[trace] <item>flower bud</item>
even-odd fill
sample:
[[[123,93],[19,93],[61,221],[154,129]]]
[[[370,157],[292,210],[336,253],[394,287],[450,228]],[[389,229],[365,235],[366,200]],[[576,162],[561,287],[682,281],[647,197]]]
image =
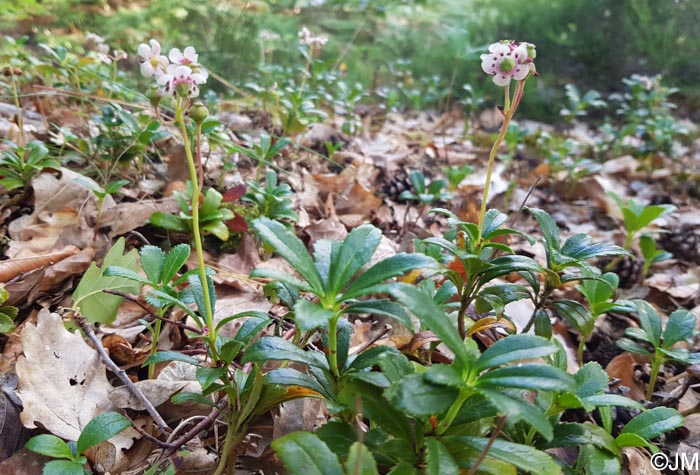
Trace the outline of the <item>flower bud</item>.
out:
[[[161,90],[157,85],[154,84],[149,86],[149,87],[145,94],[148,99],[152,105],[152,106],[157,107],[161,100],[163,96]]]
[[[526,43],[527,53],[529,58],[533,60],[536,59],[536,47],[535,45],[530,43]]]
[[[182,81],[184,82],[178,82],[176,85],[175,90],[177,95],[186,98],[190,96],[190,92],[191,86],[189,83]]]
[[[207,107],[203,103],[198,101],[192,105],[189,111],[189,115],[196,124],[200,124],[208,117],[209,113]]]

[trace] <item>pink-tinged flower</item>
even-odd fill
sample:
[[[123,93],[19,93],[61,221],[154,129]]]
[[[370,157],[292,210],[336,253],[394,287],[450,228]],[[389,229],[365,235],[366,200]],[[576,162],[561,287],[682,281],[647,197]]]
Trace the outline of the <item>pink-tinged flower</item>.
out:
[[[171,62],[178,65],[190,65],[198,63],[198,55],[195,50],[192,46],[189,46],[184,49],[184,52],[182,52],[177,48],[172,48],[168,56]]]
[[[150,46],[144,43],[140,44],[138,48],[141,64],[140,68],[141,72],[144,77],[150,77],[154,76],[157,78],[166,73],[169,62],[167,57],[161,54],[161,47],[158,41],[152,38],[149,42]]]
[[[534,66],[531,64],[535,54],[535,49],[534,45],[527,43],[501,42],[492,44],[488,47],[490,53],[481,55],[481,68],[488,74],[493,75],[493,82],[500,86],[506,86],[512,78],[518,81],[526,78]]]
[[[322,46],[326,44],[328,40],[328,37],[313,34],[304,26],[299,32],[300,44],[304,45],[315,46]]]
[[[173,96],[178,95],[191,98],[197,97],[200,93],[197,84],[201,84],[201,75],[193,74],[192,69],[187,66],[170,65],[166,74],[161,75],[158,79],[158,83],[166,94]]]

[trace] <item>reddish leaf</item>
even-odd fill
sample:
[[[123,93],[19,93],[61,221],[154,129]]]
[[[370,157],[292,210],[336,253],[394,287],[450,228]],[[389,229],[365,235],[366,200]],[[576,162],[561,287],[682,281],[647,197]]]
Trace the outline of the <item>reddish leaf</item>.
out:
[[[248,224],[244,217],[238,214],[236,214],[233,219],[227,220],[226,224],[231,232],[240,233],[246,233],[248,230]]]
[[[230,189],[224,193],[223,198],[223,202],[233,202],[238,200],[245,194],[246,190],[246,184],[240,184]],[[246,228],[247,231],[247,225]]]

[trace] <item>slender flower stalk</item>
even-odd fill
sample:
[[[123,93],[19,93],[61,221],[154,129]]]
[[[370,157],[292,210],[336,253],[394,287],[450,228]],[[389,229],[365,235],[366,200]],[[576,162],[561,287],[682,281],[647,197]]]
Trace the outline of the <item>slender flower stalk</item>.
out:
[[[504,87],[504,107],[502,111],[504,119],[501,129],[490,151],[486,177],[478,224],[480,233],[482,229],[496,156],[498,150],[504,139],[513,116],[521,102],[524,92],[525,83],[530,76],[536,73],[533,60],[536,56],[535,46],[529,43],[517,43],[510,41],[505,41],[489,45],[489,53],[481,56],[482,62],[482,69],[488,74],[493,75],[493,83]],[[511,78],[517,81],[512,98],[510,88]]]
[[[192,226],[198,263],[199,276],[202,287],[203,296],[205,305],[205,316],[210,349],[213,359],[218,360],[218,353],[216,347],[216,334],[214,322],[214,318],[211,304],[212,300],[209,289],[204,258],[202,241],[199,222],[199,204],[201,192],[199,181],[198,166],[195,161],[186,128],[184,116],[185,102],[182,98],[178,98],[175,111],[176,117],[176,121],[183,139],[183,143],[188,164],[188,168],[192,185]]]

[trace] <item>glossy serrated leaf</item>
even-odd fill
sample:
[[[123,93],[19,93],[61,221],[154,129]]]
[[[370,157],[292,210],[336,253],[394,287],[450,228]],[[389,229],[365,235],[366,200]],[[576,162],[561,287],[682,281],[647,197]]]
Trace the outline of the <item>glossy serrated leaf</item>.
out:
[[[540,358],[551,354],[557,351],[557,347],[544,338],[537,336],[525,334],[519,334],[510,336],[499,340],[484,351],[477,361],[476,366],[476,371],[480,372],[486,369],[504,365],[512,362],[529,359]]]
[[[162,272],[165,260],[165,254],[159,247],[151,245],[146,245],[141,248],[139,252],[141,267],[150,281],[155,284],[160,284],[161,280]]]
[[[448,386],[439,385],[431,383],[421,374],[412,374],[407,376],[392,386],[385,392],[385,396],[398,408],[414,416],[422,417],[440,414],[446,411],[458,396],[459,392],[456,388]]]
[[[370,450],[363,444],[359,442],[355,442],[350,448],[347,459],[345,463],[345,475],[378,475],[377,464]]]
[[[444,438],[444,442],[450,452],[457,458],[456,452],[461,449],[482,453],[489,443],[491,444],[488,453],[488,457],[494,458],[511,464],[523,471],[539,475],[561,475],[561,468],[552,459],[548,454],[528,446],[505,441],[500,439],[493,441],[487,438],[467,436],[453,436]]]
[[[627,423],[620,434],[626,434],[631,433],[648,440],[659,436],[684,424],[684,418],[677,410],[666,407],[656,407],[639,414]]]
[[[591,445],[608,451],[619,456],[619,449],[615,443],[613,437],[605,431],[602,427],[591,424],[569,423],[559,423],[554,426],[554,435],[552,440],[540,446],[540,448],[571,447],[576,447],[584,445]]]
[[[94,418],[84,427],[77,442],[77,450],[78,454],[82,454],[91,447],[109,439],[131,426],[131,421],[119,413],[113,412],[106,412],[98,415]]]
[[[262,364],[270,360],[287,360],[304,364],[324,369],[328,369],[326,359],[312,356],[313,353],[304,351],[292,343],[282,338],[276,337],[264,337],[252,344],[245,353],[242,359],[242,363],[251,362],[257,362]]]
[[[332,399],[332,395],[313,377],[292,368],[278,368],[271,371],[264,376],[268,384],[276,384],[284,386],[298,386],[307,388],[329,399]]]
[[[425,475],[458,475],[461,473],[459,467],[447,449],[438,439],[428,436],[425,440],[426,454],[425,459]]]
[[[379,245],[382,235],[380,230],[370,225],[362,225],[350,232],[340,247],[337,256],[331,261],[328,291],[334,295],[347,285],[352,277],[369,261]]]
[[[396,303],[387,299],[377,299],[375,300],[364,300],[351,304],[344,308],[343,313],[348,314],[366,314],[383,316],[391,318],[400,322],[409,331],[413,332],[413,327],[411,319],[403,307]]]
[[[343,475],[343,470],[336,455],[332,453],[326,444],[314,434],[305,432],[294,432],[274,440],[271,445],[277,455],[281,459],[284,466],[290,474],[319,475]]]
[[[687,340],[691,338],[696,327],[696,316],[691,312],[684,309],[680,309],[675,311],[670,315],[663,333],[663,344],[664,348],[670,348],[676,343]]]
[[[324,308],[318,304],[315,303],[308,300],[300,299],[295,304],[293,308],[295,322],[300,331],[306,331],[315,330],[319,328],[326,328],[329,322],[336,314],[332,311]]]
[[[574,381],[572,377],[563,371],[553,367],[542,364],[536,364],[528,363],[494,369],[483,374],[479,378],[476,384],[479,388],[494,390],[501,388],[512,388],[529,389],[537,391],[562,391],[571,390],[574,385]]]
[[[33,437],[26,442],[25,448],[33,452],[53,458],[60,458],[73,459],[73,454],[67,443],[63,440],[56,436],[48,434],[42,434]]]
[[[68,460],[53,460],[46,463],[42,471],[42,475],[84,475],[85,473],[82,463]]]
[[[191,247],[187,244],[178,244],[172,248],[165,258],[162,268],[161,275],[162,283],[167,284],[171,282],[175,276],[185,263],[189,257],[191,252]]]
[[[543,411],[523,397],[518,399],[503,392],[490,391],[482,390],[482,394],[487,397],[489,403],[497,408],[500,415],[507,416],[509,423],[514,423],[520,421],[526,422],[547,440],[551,440],[553,436],[553,428],[551,424]]]
[[[435,303],[430,295],[415,287],[403,284],[397,284],[390,289],[390,294],[410,312],[418,318],[424,325],[435,333],[442,341],[455,355],[456,359],[460,361],[463,367],[467,367],[470,363],[471,359],[462,340],[458,335],[457,329],[451,322],[443,310]]]
[[[267,218],[262,217],[253,221],[253,227],[261,239],[292,266],[318,295],[324,294],[321,278],[311,256],[303,243],[283,225]]]
[[[392,278],[397,277],[415,269],[429,269],[437,266],[436,261],[430,257],[420,254],[410,254],[400,253],[383,260],[379,262],[360,274],[347,288],[343,295],[343,299],[346,300],[366,295],[372,291],[373,286]]]

